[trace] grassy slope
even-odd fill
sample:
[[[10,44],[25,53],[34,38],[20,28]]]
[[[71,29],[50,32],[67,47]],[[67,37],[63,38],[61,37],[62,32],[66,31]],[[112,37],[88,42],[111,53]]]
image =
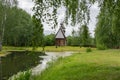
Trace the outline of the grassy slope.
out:
[[[42,73],[42,74],[35,77],[34,78],[33,80],[120,80],[120,50],[105,50],[103,51],[96,51],[88,53],[81,53],[75,54],[69,57],[67,57],[63,59],[61,58],[52,65]]]

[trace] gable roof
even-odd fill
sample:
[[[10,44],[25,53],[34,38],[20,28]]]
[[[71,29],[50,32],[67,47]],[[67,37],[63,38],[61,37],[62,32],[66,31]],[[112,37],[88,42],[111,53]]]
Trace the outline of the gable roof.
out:
[[[66,38],[64,33],[62,29],[60,27],[55,37],[56,38],[62,38],[62,39]]]

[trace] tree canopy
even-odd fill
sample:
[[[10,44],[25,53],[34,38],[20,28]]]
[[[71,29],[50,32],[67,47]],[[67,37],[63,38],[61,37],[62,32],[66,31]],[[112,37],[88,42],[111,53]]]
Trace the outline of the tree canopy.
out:
[[[2,48],[2,44],[5,30],[6,22],[9,12],[9,9],[17,5],[17,0],[0,0],[0,51]]]
[[[57,24],[57,10],[60,6],[64,6],[66,9],[66,15],[65,22],[68,23],[68,19],[71,17],[72,18],[72,22],[73,24],[81,22],[86,22],[86,23],[88,22],[90,17],[89,16],[89,6],[90,8],[92,1],[93,3],[93,0],[87,1],[89,0],[33,0],[35,3],[34,9],[36,17],[40,19],[41,21],[45,21],[49,23],[50,24],[52,23],[49,21],[54,20],[52,21],[55,25],[54,26],[58,25]]]
[[[0,43],[1,41],[3,45],[12,46],[25,46],[30,45],[31,41],[32,41],[31,38],[33,34],[32,35],[33,31],[33,26],[34,28],[33,23],[31,17],[27,12],[17,7],[17,5],[14,1],[17,1],[15,0],[12,2],[11,1],[13,0],[3,0],[5,1],[1,0],[4,2],[0,2],[0,13],[1,11],[0,16],[1,14],[0,19]]]
[[[120,9],[120,1],[116,0],[112,0],[108,3],[103,3],[105,4],[101,7],[100,12],[98,17],[98,21],[96,27],[95,33],[97,46],[99,48],[103,47],[101,48],[119,48],[120,46],[120,13],[119,15]]]
[[[57,15],[57,10],[60,6],[64,6],[66,9],[66,22],[71,16],[72,20],[72,24],[73,23],[86,22],[86,24],[89,20],[90,19],[89,14],[91,5],[95,3],[98,3],[100,8],[102,8],[106,6],[107,7],[103,9],[107,9],[106,8],[112,12],[119,13],[113,10],[116,9],[118,9],[119,5],[119,0],[33,0],[35,4],[34,8],[35,12],[35,14],[39,19],[40,17],[43,22],[45,19],[48,20],[54,19],[55,23],[56,21],[56,17],[57,19],[56,13]],[[50,8],[51,12],[49,10]]]

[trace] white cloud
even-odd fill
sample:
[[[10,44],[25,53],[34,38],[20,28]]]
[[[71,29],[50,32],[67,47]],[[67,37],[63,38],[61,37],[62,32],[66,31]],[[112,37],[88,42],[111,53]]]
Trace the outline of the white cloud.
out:
[[[96,25],[97,19],[96,18],[99,13],[99,11],[98,4],[96,2],[92,7],[91,5],[90,12],[90,19],[91,17],[90,22],[88,26],[90,31],[90,32],[92,35],[93,36],[94,36],[94,32]]]
[[[25,10],[30,14],[33,14],[32,7],[33,9],[34,3],[33,4],[32,0],[18,0],[19,3],[18,4],[19,7]]]

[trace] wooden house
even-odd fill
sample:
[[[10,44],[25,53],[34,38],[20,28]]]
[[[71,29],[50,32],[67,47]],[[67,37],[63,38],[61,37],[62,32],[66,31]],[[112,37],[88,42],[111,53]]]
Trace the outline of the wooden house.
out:
[[[63,25],[62,23],[57,33],[56,32],[55,41],[56,46],[65,46],[66,44],[65,29],[65,27]]]

